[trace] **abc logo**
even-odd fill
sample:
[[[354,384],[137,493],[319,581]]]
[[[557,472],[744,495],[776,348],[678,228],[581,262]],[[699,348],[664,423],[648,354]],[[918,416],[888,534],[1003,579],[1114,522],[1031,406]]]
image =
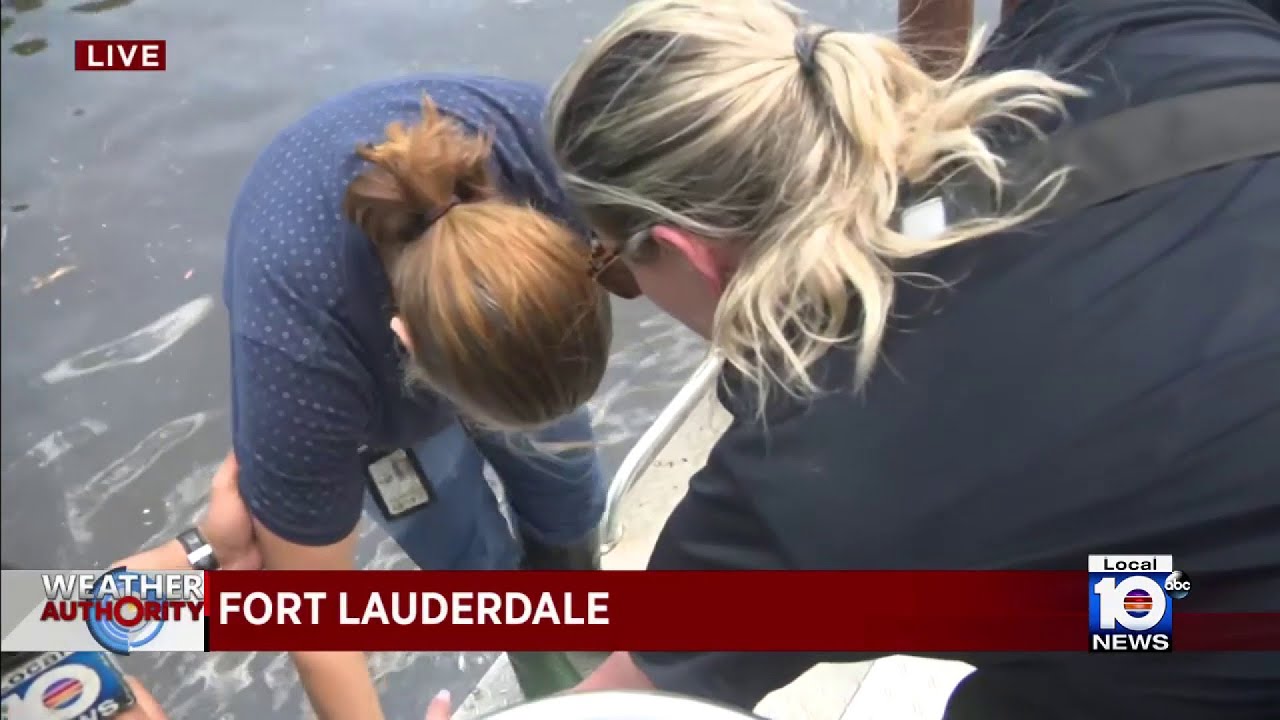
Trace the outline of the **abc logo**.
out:
[[[1168,602],[1164,588],[1154,579],[1140,575],[1125,577],[1117,583],[1114,577],[1103,578],[1093,588],[1098,597],[1098,619],[1100,630],[1115,630],[1118,626],[1132,632],[1144,632],[1156,626],[1165,616]]]
[[[1167,576],[1164,582],[1164,589],[1172,599],[1182,599],[1186,597],[1191,589],[1191,579],[1187,574],[1179,570],[1175,570]]]

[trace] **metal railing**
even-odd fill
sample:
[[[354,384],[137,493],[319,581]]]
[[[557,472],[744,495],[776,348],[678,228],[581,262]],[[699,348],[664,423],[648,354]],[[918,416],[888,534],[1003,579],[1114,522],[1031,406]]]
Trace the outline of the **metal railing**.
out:
[[[630,450],[612,479],[608,492],[602,524],[602,550],[606,552],[614,547],[621,538],[622,530],[620,511],[623,499],[649,467],[707,392],[712,388],[719,374],[722,362],[718,354],[711,353],[698,367]]]

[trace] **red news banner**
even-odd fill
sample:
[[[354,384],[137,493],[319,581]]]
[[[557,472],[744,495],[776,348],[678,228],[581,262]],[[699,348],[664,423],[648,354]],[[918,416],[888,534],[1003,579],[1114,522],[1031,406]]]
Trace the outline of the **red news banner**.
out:
[[[391,650],[798,651],[865,652],[1088,651],[1088,572],[490,572],[354,571],[350,572],[207,572],[208,651]],[[1173,651],[1280,650],[1280,613],[1234,614],[1195,612],[1174,608]]]

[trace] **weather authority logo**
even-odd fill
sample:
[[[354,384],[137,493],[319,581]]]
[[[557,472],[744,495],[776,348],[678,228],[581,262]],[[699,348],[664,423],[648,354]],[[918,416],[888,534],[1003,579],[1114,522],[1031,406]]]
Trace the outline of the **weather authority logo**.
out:
[[[1191,579],[1186,573],[1173,569],[1172,555],[1091,555],[1089,559],[1089,647],[1090,651],[1127,652],[1164,652],[1172,649],[1173,600],[1185,598],[1191,590]]]
[[[108,603],[112,612],[89,613],[85,620],[91,635],[106,649],[116,654],[127,655],[134,649],[143,647],[155,639],[164,627],[166,612],[154,612],[164,601],[158,583],[144,583],[142,574],[119,568],[99,577],[92,590],[93,601],[100,607]]]
[[[86,650],[94,644],[112,653],[125,656],[139,650],[175,650],[175,642],[187,649],[203,649],[203,574],[198,572],[140,572],[117,568],[101,574],[86,572],[42,572],[39,576],[44,596],[44,603],[38,610],[38,627],[45,631],[36,636],[36,627],[20,627],[5,637],[6,645],[22,646],[37,642],[45,644],[41,649]],[[48,695],[47,702],[55,702],[75,689],[70,686]]]

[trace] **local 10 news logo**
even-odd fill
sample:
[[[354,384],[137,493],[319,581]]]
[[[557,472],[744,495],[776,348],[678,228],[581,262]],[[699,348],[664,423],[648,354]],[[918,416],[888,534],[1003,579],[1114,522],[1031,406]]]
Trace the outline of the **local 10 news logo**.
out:
[[[1191,589],[1191,579],[1187,573],[1174,569],[1172,555],[1090,555],[1089,560],[1089,650],[1097,652],[1166,652],[1172,650],[1173,601],[1187,597]]]

